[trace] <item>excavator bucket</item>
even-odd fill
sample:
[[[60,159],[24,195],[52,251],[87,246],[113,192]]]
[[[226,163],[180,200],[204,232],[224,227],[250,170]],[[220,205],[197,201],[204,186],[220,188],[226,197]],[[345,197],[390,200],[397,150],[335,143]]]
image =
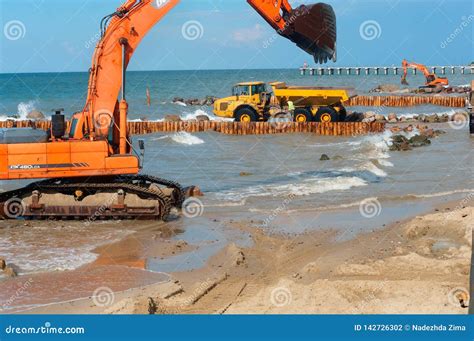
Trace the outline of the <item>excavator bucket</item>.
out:
[[[322,3],[318,3],[313,5],[302,5],[292,10],[285,18],[286,24],[284,29],[278,32],[283,36],[295,43],[299,47],[313,56],[316,63],[325,63],[329,60],[336,61],[336,42],[337,38],[336,17],[333,9],[330,5]]]

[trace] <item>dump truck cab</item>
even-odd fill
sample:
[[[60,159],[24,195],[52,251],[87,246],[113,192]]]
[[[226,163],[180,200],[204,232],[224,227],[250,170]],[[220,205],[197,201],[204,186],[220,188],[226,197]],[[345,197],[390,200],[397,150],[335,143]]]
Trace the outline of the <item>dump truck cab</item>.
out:
[[[340,122],[345,120],[347,114],[343,104],[352,97],[350,93],[352,89],[308,86],[289,86],[282,82],[271,82],[268,87],[264,82],[243,82],[235,85],[232,89],[232,96],[217,100],[214,104],[214,114],[219,117],[232,118],[241,122],[265,121],[271,118],[288,117],[296,122]]]
[[[233,86],[232,91],[232,96],[217,100],[214,104],[214,112],[218,117],[233,118],[237,121],[245,122],[249,122],[263,120],[263,115],[259,114],[264,112],[266,106],[270,98],[265,82],[242,82]]]

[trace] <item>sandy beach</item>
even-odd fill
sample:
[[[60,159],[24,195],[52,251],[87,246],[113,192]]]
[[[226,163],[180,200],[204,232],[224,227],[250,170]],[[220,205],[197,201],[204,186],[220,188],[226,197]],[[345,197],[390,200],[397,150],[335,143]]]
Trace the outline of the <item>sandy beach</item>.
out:
[[[173,272],[168,276],[143,270],[144,264],[140,261],[145,253],[157,255],[163,258],[191,251],[197,247],[181,241],[173,242],[165,239],[174,233],[164,227],[156,228],[155,242],[160,242],[147,249],[145,240],[150,240],[149,230],[145,229],[114,244],[102,246],[94,251],[100,253],[96,261],[82,269],[58,273],[23,276],[0,282],[1,292],[9,291],[12,296],[31,281],[21,296],[28,291],[29,303],[35,304],[35,296],[47,288],[53,292],[55,286],[71,286],[71,290],[83,290],[84,298],[46,304],[36,298],[38,306],[18,308],[18,313],[92,314],[314,314],[467,314],[467,309],[474,209],[466,199],[437,206],[432,212],[395,223],[382,229],[360,234],[350,240],[338,241],[339,231],[329,229],[297,235],[276,235],[251,227],[253,221],[227,221],[229,227],[249,235],[253,243],[247,247],[239,247],[232,242],[210,259],[204,267],[187,271]],[[85,294],[102,285],[111,291],[97,292],[97,297]]]

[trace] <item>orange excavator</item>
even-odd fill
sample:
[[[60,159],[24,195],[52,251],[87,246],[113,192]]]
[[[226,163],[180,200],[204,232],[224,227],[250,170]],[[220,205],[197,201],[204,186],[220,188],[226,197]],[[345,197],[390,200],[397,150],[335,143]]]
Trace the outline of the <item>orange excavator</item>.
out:
[[[67,124],[61,108],[51,117],[51,131],[15,128],[0,130],[0,180],[22,180],[43,179],[18,189],[0,194],[0,215],[6,218],[68,218],[92,220],[110,218],[125,219],[129,218],[166,219],[173,207],[180,208],[185,198],[185,190],[177,183],[156,177],[140,174],[144,153],[144,140],[138,140],[139,152],[135,149],[127,130],[126,71],[128,64],[140,42],[153,26],[178,4],[180,0],[128,0],[113,13],[103,18],[101,24],[101,37],[94,52],[88,85],[88,96],[82,112],[74,113]],[[250,4],[278,33],[294,42],[304,50],[313,55],[316,61],[323,62],[335,58],[336,37],[335,16],[331,7],[325,4],[292,8],[287,0],[247,0]]]
[[[402,63],[403,71],[403,75],[401,81],[402,85],[409,85],[407,81],[408,68],[414,68],[421,71],[426,78],[425,87],[433,88],[439,86],[446,86],[450,84],[447,78],[438,77],[435,73],[430,73],[428,69],[425,65],[411,62],[406,61],[408,60],[403,60]]]

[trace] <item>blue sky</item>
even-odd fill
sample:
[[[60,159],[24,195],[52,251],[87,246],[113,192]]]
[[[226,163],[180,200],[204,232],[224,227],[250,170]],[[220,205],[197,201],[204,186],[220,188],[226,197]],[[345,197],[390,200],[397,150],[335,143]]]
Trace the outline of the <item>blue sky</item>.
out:
[[[130,70],[221,69],[262,68],[297,68],[306,61],[312,63],[311,57],[282,37],[275,38],[273,29],[243,0],[182,0],[180,4],[161,21],[143,41],[130,65]],[[467,64],[474,60],[473,34],[474,28],[474,0],[327,0],[335,9],[338,21],[338,62],[327,65],[399,65],[404,58],[430,65]],[[0,50],[0,73],[13,72],[45,72],[86,71],[89,67],[100,19],[115,9],[123,1],[119,0],[0,0],[1,21]],[[183,25],[190,22],[203,28],[197,40],[186,40],[182,32]],[[7,31],[7,24],[19,23],[20,34]],[[294,5],[313,1],[289,1]],[[371,35],[370,27],[375,28],[375,35]],[[363,28],[368,26],[368,31],[363,34]]]

